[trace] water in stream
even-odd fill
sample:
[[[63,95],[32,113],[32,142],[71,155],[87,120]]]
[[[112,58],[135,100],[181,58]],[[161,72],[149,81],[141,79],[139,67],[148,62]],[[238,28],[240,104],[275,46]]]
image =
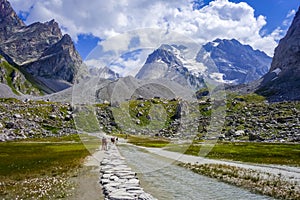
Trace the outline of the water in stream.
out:
[[[130,167],[137,172],[144,190],[152,194],[152,195],[160,200],[203,200],[207,200],[211,199],[216,200],[256,200],[273,199],[268,197],[252,193],[244,189],[220,182],[214,179],[199,175],[188,170],[170,163],[170,160],[161,157],[144,151],[134,146],[119,146],[120,152],[126,159]]]

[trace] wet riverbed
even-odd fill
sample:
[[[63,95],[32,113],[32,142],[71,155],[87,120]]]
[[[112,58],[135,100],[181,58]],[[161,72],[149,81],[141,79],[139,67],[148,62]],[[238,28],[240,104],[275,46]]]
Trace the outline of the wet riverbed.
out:
[[[246,199],[254,200],[273,199],[268,197],[255,194],[241,188],[220,182],[214,179],[199,175],[181,167],[178,167],[169,160],[147,152],[139,148],[132,146],[120,146],[119,148],[121,153],[126,159],[129,166],[133,168],[133,170],[137,172],[141,181],[143,189],[157,198],[162,200],[166,199],[170,200],[174,199],[179,200],[206,200],[210,199],[217,200],[237,200]]]

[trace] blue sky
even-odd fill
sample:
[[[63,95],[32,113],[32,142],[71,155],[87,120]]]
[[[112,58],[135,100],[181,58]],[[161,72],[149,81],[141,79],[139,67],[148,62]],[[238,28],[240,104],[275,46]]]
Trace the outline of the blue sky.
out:
[[[80,35],[78,36],[78,40],[75,44],[76,48],[82,57],[84,60],[90,52],[95,48],[100,40],[100,38],[96,37],[91,34],[86,34],[88,35]]]
[[[109,0],[105,1],[101,0],[89,0],[89,4],[85,1],[71,0],[28,0],[24,1],[16,0],[10,0],[14,9],[22,16],[26,24],[30,24],[37,21],[45,22],[54,18],[63,28],[63,32],[71,35],[79,52],[84,59],[89,53],[100,41],[121,33],[135,29],[152,27],[166,29],[181,33],[195,40],[200,43],[208,42],[217,38],[228,39],[234,38],[245,44],[248,44],[257,49],[263,50],[270,55],[272,55],[279,39],[283,37],[293,17],[299,6],[299,0],[212,0],[196,0],[193,6],[190,0]]]

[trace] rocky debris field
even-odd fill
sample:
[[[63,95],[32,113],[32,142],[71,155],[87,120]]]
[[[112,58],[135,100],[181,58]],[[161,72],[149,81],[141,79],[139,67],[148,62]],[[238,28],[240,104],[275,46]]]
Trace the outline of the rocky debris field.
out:
[[[96,106],[95,110],[96,110],[97,119],[99,123],[100,129],[107,133],[119,132],[120,130],[116,122],[115,121],[114,116],[108,104],[101,104],[97,106]]]
[[[229,98],[221,104],[224,110],[224,122],[217,132],[212,134],[210,127],[213,121],[212,114],[217,103],[210,99],[200,100],[190,103],[187,107],[184,101],[177,99],[167,100],[158,98],[130,100],[125,108],[112,106],[107,102],[103,104],[98,104],[89,107],[89,115],[80,115],[80,111],[76,111],[69,103],[56,103],[45,101],[39,101],[8,99],[0,99],[0,141],[28,138],[54,136],[59,136],[76,133],[74,119],[73,120],[74,112],[79,117],[81,125],[89,131],[100,129],[109,134],[115,133],[138,134],[171,138],[202,140],[218,139],[228,141],[295,142],[300,142],[300,102],[283,102],[270,104],[257,95],[248,95]],[[92,127],[86,127],[92,125]]]
[[[0,141],[8,141],[18,139],[45,137],[53,136],[56,137],[77,133],[74,123],[72,115],[72,109],[70,104],[66,103],[67,104],[56,103],[41,101],[34,101],[28,100],[22,101],[14,99],[0,99]]]
[[[124,158],[120,155],[118,150],[115,145],[111,145],[108,151],[105,152],[105,156],[101,163],[101,171],[100,169],[101,175],[100,182],[103,187],[103,191],[105,196],[105,199],[110,200],[156,200],[153,196],[147,193],[141,188],[140,183],[137,177],[135,172],[134,172],[128,167]]]
[[[237,98],[227,102],[227,107],[224,126],[222,132],[219,136],[220,139],[232,141],[237,140],[262,141],[269,142],[300,142],[300,125],[299,121],[300,113],[300,102],[283,102],[270,104],[266,102],[254,102],[248,103],[244,98]],[[210,117],[200,118],[200,129],[205,130],[206,126],[202,124],[209,124]],[[204,103],[204,109],[207,103]]]
[[[208,99],[204,101],[193,102],[193,106],[189,105],[189,110],[183,107],[185,103],[178,100],[174,101],[162,100],[163,99],[153,101],[149,100],[135,100],[129,103],[129,115],[123,116],[125,125],[132,124],[131,129],[122,129],[120,125],[115,123],[110,107],[97,107],[98,119],[102,129],[107,133],[116,132],[123,132],[129,134],[137,134],[137,129],[139,134],[161,136],[169,138],[192,138],[197,140],[208,139],[217,139],[229,141],[254,141],[277,142],[300,142],[300,102],[283,102],[270,104],[262,99],[258,96],[252,95],[253,96],[239,97],[228,99],[223,103],[224,107],[224,123],[218,133],[211,135],[209,132],[209,124],[213,121],[211,117],[215,104],[212,100]],[[149,121],[153,119],[150,114],[153,105],[162,105],[166,112],[165,124],[158,129],[151,129]],[[187,112],[195,112],[189,116],[185,117]]]

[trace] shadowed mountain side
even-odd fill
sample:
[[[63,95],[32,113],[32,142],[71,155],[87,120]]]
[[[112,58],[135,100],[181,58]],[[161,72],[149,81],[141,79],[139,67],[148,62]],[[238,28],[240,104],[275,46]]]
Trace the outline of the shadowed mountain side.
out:
[[[227,86],[226,89],[231,91],[238,92],[244,94],[255,92],[266,97],[268,101],[272,102],[291,101],[295,101],[300,100],[300,34],[300,6],[289,29],[285,37],[281,39],[278,46],[276,47],[275,52],[269,72],[260,79],[247,84],[240,85],[236,86]]]
[[[271,101],[300,100],[300,6],[289,29],[285,37],[281,39],[278,46],[276,47],[270,70],[262,79],[261,83],[258,88],[256,92],[267,97]]]

